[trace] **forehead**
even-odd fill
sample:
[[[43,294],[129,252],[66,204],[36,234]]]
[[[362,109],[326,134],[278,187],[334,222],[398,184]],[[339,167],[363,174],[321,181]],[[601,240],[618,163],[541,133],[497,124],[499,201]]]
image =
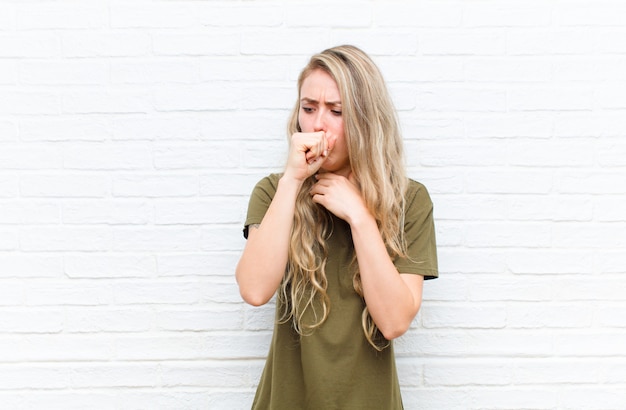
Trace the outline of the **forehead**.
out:
[[[323,70],[318,69],[313,71],[303,80],[300,92],[302,97],[308,97],[317,99],[321,96],[325,96],[326,100],[330,99],[338,101],[340,96],[337,84],[331,76]]]

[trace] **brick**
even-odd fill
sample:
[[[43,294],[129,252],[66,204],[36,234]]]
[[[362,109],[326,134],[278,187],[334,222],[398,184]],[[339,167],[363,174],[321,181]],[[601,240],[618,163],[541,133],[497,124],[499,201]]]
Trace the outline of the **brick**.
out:
[[[60,227],[42,227],[22,229],[20,239],[20,249],[26,251],[104,251],[109,249],[111,245],[113,237],[113,233],[109,228],[103,227],[92,227],[88,228],[59,226]]]
[[[148,255],[99,254],[98,254],[90,253],[91,254],[69,255],[64,257],[66,275],[71,278],[107,278],[114,277],[119,278],[136,277],[145,278],[155,276],[156,270],[156,261],[154,256]]]
[[[417,33],[412,30],[387,30],[363,29],[355,28],[353,29],[333,30],[330,35],[332,44],[353,44],[360,47],[371,56],[400,56],[413,55],[417,54],[419,42]]]
[[[0,365],[0,384],[2,390],[35,389],[60,389],[69,387],[69,370],[67,366],[59,366],[56,363],[52,365],[46,364],[6,364]],[[0,391],[0,398],[2,394]]]
[[[0,198],[16,198],[19,194],[19,184],[17,175],[4,175],[0,174]]]
[[[131,169],[148,170],[153,168],[152,157],[152,147],[149,143],[138,142],[90,143],[75,143],[68,146],[64,151],[64,168],[68,169],[91,170],[124,170]]]
[[[623,194],[626,190],[626,181],[617,173],[595,168],[574,170],[564,170],[558,174],[555,183],[557,192],[564,194]]]
[[[146,56],[150,55],[152,50],[151,37],[147,32],[135,31],[113,31],[107,32],[87,31],[77,35],[73,32],[61,34],[61,40],[63,56],[83,58],[86,57],[127,57]]]
[[[509,84],[520,83],[526,83],[545,82],[550,81],[552,74],[553,67],[550,61],[542,59],[536,59],[518,58],[514,59],[510,57],[504,58],[496,57],[498,58],[471,58],[465,64],[465,79],[469,82],[480,82],[484,83],[501,82],[505,82]]]
[[[610,327],[626,328],[626,306],[622,304],[623,305],[618,305],[602,307],[597,309],[595,317],[595,323],[603,328],[612,328]]]
[[[430,306],[430,309],[424,311],[421,316],[422,325],[426,328],[504,328],[507,322],[506,310],[503,309],[503,305],[480,305],[470,306],[457,304],[453,306],[445,305],[440,305]]]
[[[178,310],[168,309],[158,309],[156,316],[158,329],[168,331],[208,331],[231,330],[238,330],[242,328],[244,320],[241,307],[237,306],[234,307],[211,309],[188,309],[186,308]]]
[[[511,220],[544,221],[589,221],[593,218],[594,212],[594,208],[592,199],[581,196],[569,196],[564,195],[559,197],[530,195],[512,197],[508,199],[508,215]]]
[[[0,115],[10,114],[17,115],[51,115],[58,114],[61,110],[61,101],[58,94],[53,93],[26,91],[8,91],[3,93],[3,97],[0,101]]]
[[[0,61],[0,84],[5,85],[13,85],[17,82],[18,74],[18,65],[16,61]]]
[[[473,139],[478,138],[515,138],[522,137],[540,139],[550,138],[554,133],[554,116],[538,112],[522,112],[490,113],[480,113],[469,116],[464,120],[467,136]]]
[[[61,256],[56,255],[38,254],[9,253],[7,254],[0,254],[0,265],[2,268],[0,271],[0,277],[5,278],[60,278],[63,274],[63,260]]]
[[[595,364],[588,361],[583,361],[575,359],[528,359],[511,365],[514,376],[514,383],[521,385],[554,385],[572,383],[594,383],[597,379],[598,370]],[[568,371],[562,369],[567,367]]]
[[[245,317],[244,327],[246,330],[261,331],[273,331],[275,324],[275,298],[269,303],[258,307],[246,305],[244,309]]]
[[[200,35],[173,35],[169,32],[161,34],[157,34],[153,36],[153,45],[154,53],[158,56],[191,56],[238,55],[240,46],[240,36],[238,32],[229,32],[220,30],[206,32]]]
[[[207,355],[206,338],[208,337],[198,334],[168,334],[158,333],[156,334],[124,335],[119,335],[114,337],[112,342],[116,350],[115,359],[120,361],[177,360],[205,359]]]
[[[113,119],[111,127],[110,127],[113,140],[197,140],[201,134],[199,122],[197,115],[183,117],[179,116],[171,118],[157,115],[155,116],[132,118],[121,117]]]
[[[17,144],[10,143],[3,144],[0,153],[0,169],[61,169],[63,162],[61,151],[56,147],[52,147],[48,145],[33,143],[34,144],[18,143]]]
[[[617,230],[622,230],[626,228],[626,224],[598,223],[563,223],[555,226],[552,231],[552,244],[557,247],[566,248],[623,248],[626,244],[626,237],[614,234]]]
[[[445,117],[441,118],[435,117],[424,116],[422,117],[408,117],[399,119],[402,126],[402,131],[405,141],[413,139],[427,140],[434,139],[432,140],[455,139],[465,135],[465,130],[463,120],[453,117]]]
[[[213,169],[235,168],[239,166],[240,160],[240,154],[232,142],[221,142],[219,143],[194,143],[170,145],[160,144],[155,147],[154,154],[155,167],[158,169],[192,169],[196,168]]]
[[[10,34],[0,33],[0,57],[29,58],[47,58],[60,55],[61,45],[57,34],[44,31],[39,32]]]
[[[580,30],[558,27],[559,28],[541,29],[511,28],[507,31],[507,54],[514,55],[579,55],[593,52],[597,49],[594,43],[594,36],[590,36],[588,32]]]
[[[321,35],[314,30],[290,30],[288,35],[283,31],[269,31],[265,30],[245,31],[241,33],[241,53],[244,55],[303,55],[309,56],[313,53],[320,51],[327,48],[326,39],[327,35]],[[301,44],[308,44],[303,48]]]
[[[161,227],[131,228],[122,228],[114,230],[113,246],[113,250],[124,252],[133,251],[160,252],[169,252],[182,251],[187,252],[199,249],[201,235],[197,227],[159,226]]]
[[[502,31],[494,29],[475,29],[471,30],[453,30],[445,31],[429,30],[418,37],[419,50],[422,54],[429,55],[501,55],[505,54],[506,46],[505,37]]]
[[[154,106],[157,111],[166,112],[191,111],[233,110],[238,109],[243,97],[243,93],[242,89],[220,83],[213,83],[208,85],[204,84],[191,86],[184,85],[176,86],[166,86],[160,87],[154,91]]]
[[[190,304],[197,303],[200,299],[202,290],[197,283],[188,281],[184,282],[176,281],[160,281],[146,279],[148,280],[134,280],[129,282],[117,283],[111,286],[116,304],[125,305],[175,304]]]
[[[122,174],[113,177],[113,185],[112,192],[115,197],[125,198],[126,197],[148,198],[169,197],[189,197],[197,195],[198,191],[198,179],[195,175],[155,174],[138,174]]]
[[[102,113],[106,114],[121,113],[145,113],[151,111],[153,105],[151,97],[144,91],[127,90],[117,89],[111,90],[103,91],[77,91],[69,92],[63,95],[63,112],[73,114],[97,114]]]
[[[224,223],[234,223],[240,221],[240,213],[237,204],[240,202],[235,198],[218,198],[200,201],[160,200],[155,202],[155,225],[175,225],[179,224],[190,225],[194,225]]]
[[[70,372],[70,383],[73,388],[86,388],[103,387],[107,388],[116,387],[150,387],[155,386],[158,382],[159,372],[159,368],[157,364],[124,364],[120,365],[102,364],[96,365],[83,365],[72,368]]]
[[[252,56],[243,58],[241,57],[211,57],[201,59],[199,63],[200,81],[240,81],[244,82],[261,81],[286,81],[291,73],[289,65],[291,59],[287,57],[260,57]],[[293,89],[295,94],[295,86]]]
[[[559,402],[559,394],[552,389],[539,386],[527,389],[523,389],[512,387],[500,389],[481,389],[480,392],[475,390],[470,393],[470,400],[473,402],[479,401],[484,408],[511,409],[511,410],[520,408],[529,409],[542,409],[553,408],[557,406]]]
[[[35,362],[66,361],[109,360],[113,358],[114,347],[112,338],[100,335],[73,335],[51,334],[41,334],[43,335],[13,336],[0,338],[0,361],[14,363],[24,361]]]
[[[445,4],[435,3],[431,4],[411,3],[394,1],[393,3],[374,4],[374,20],[376,25],[384,27],[431,27],[435,28],[442,27],[455,27],[460,26],[462,20],[463,8],[458,6],[458,4]]]
[[[569,387],[563,390],[563,397],[561,401],[562,408],[566,410],[588,410],[601,408],[604,409],[620,408],[626,400],[626,393],[621,389],[616,389],[606,386],[595,386],[591,387],[585,386],[576,388]]]
[[[113,300],[113,294],[110,286],[104,283],[99,284],[92,281],[87,281],[48,280],[44,281],[30,282],[21,293],[25,294],[25,301],[28,306],[61,306],[65,305],[74,306],[93,306],[111,303]],[[20,290],[12,289],[17,292]]]
[[[483,360],[461,360],[437,362],[428,362],[424,364],[424,384],[427,386],[478,386],[483,387],[488,386],[509,385],[513,378],[512,371],[513,363],[500,362],[496,363],[490,360]]]
[[[105,28],[108,24],[108,13],[105,6],[96,4],[76,5],[69,7],[65,4],[22,4],[17,9],[17,29],[28,30],[73,29],[98,29]]]
[[[234,27],[232,28],[257,26],[262,27],[276,27],[282,25],[285,20],[285,13],[284,8],[273,4],[265,4],[261,5],[249,4],[218,3],[216,4],[211,3],[207,4],[199,4],[197,10],[197,21],[204,26],[213,27]]]
[[[198,68],[198,63],[192,60],[187,59],[165,60],[152,60],[114,61],[110,63],[111,79],[111,84],[153,84],[176,83],[195,83],[199,81]]]
[[[109,67],[105,62],[99,61],[81,61],[63,60],[59,61],[34,62],[26,61],[21,62],[19,66],[19,77],[20,83],[34,85],[103,85],[108,83],[109,77]]]
[[[507,161],[506,148],[509,144],[503,142],[499,142],[487,144],[481,143],[470,143],[460,142],[453,145],[426,141],[419,145],[420,161],[424,166],[500,166],[505,165]],[[471,151],[471,155],[466,154]]]
[[[11,306],[22,305],[26,298],[25,287],[23,283],[19,283],[12,280],[7,280],[2,279],[2,285],[0,288],[0,306]]]
[[[99,141],[107,139],[111,134],[111,128],[107,119],[99,118],[84,118],[76,117],[52,118],[40,117],[37,119],[34,118],[20,124],[19,136],[21,140],[28,141]]]
[[[573,250],[541,249],[530,249],[526,250],[521,250],[507,251],[504,257],[506,261],[506,265],[509,270],[516,274],[536,274],[540,275],[549,274],[573,274],[593,271],[595,263],[594,253],[590,251]]]
[[[176,254],[161,254],[157,255],[158,275],[163,277],[174,276],[198,276],[231,275],[234,268],[239,258],[239,253],[216,251],[218,252],[205,252],[197,254],[190,253]]]
[[[440,271],[446,275],[451,274],[463,274],[486,273],[499,274],[505,271],[507,266],[507,261],[506,254],[501,251],[494,249],[471,249],[439,247],[438,251],[439,267]]]
[[[549,306],[538,304],[531,306],[527,304],[510,304],[506,309],[507,323],[507,327],[514,328],[549,328],[553,329],[558,328],[585,328],[591,326],[593,315],[593,311],[586,307],[571,305],[558,305],[550,304]]]
[[[469,88],[465,86],[440,86],[438,87],[420,87],[415,94],[417,104],[417,108],[421,111],[432,111],[439,112],[443,111],[478,112],[502,112],[506,110],[507,100],[506,91],[484,87]]]
[[[369,27],[372,20],[372,12],[370,8],[357,3],[337,4],[321,3],[316,7],[313,8],[308,5],[302,5],[295,3],[289,3],[285,10],[285,21],[288,27],[324,27],[328,26],[333,27],[347,28]]]
[[[464,26],[471,27],[535,27],[550,26],[552,21],[552,14],[550,9],[538,3],[533,4],[531,1],[528,5],[517,1],[517,3],[485,8],[483,4],[477,3],[464,5],[463,18]]]
[[[583,3],[571,5],[571,7],[564,7],[564,5],[558,5],[555,9],[555,20],[559,26],[621,26],[623,22],[619,17],[623,9],[621,4],[614,2],[599,2],[592,5]]]
[[[49,333],[58,333],[62,331],[64,326],[64,314],[62,310],[40,309],[36,310],[12,309],[8,310],[2,309],[0,312],[0,327],[3,333],[16,334]]]
[[[115,406],[116,397],[113,393],[99,392],[53,391],[38,391],[38,392],[26,394],[21,396],[20,407],[26,409],[46,408],[52,410],[78,410],[88,408],[95,410],[102,410],[109,409]]]
[[[150,309],[146,307],[125,307],[121,308],[117,307],[95,306],[70,306],[64,308],[66,317],[64,331],[71,333],[92,333],[105,332],[109,333],[116,332],[133,333],[148,332],[154,329],[155,317],[154,312]]]
[[[117,4],[110,7],[110,23],[112,28],[186,28],[194,26],[196,22],[193,8],[188,4],[175,4],[161,3],[146,7],[141,5],[125,4]]]
[[[553,183],[553,172],[544,169],[530,170],[518,170],[511,168],[497,171],[468,171],[466,177],[466,187],[467,191],[473,194],[545,194],[551,192]],[[510,181],[515,181],[514,185]]]
[[[60,206],[54,202],[25,200],[14,200],[16,201],[0,202],[0,223],[5,224],[27,225],[34,224],[56,224],[60,222]]]
[[[18,250],[20,238],[17,230],[10,228],[0,227],[0,251],[14,250]]]
[[[245,244],[245,240],[243,237],[242,232],[243,222],[235,226],[231,225],[219,225],[202,228],[202,240],[201,249],[208,251],[232,251],[241,252]]]
[[[225,173],[215,172],[200,175],[200,195],[208,197],[231,196],[231,195],[242,196],[248,196],[257,182],[266,175],[263,170],[253,174],[240,174],[232,172]]]
[[[544,224],[536,222],[532,223],[521,222],[499,223],[494,222],[490,223],[483,223],[479,225],[472,225],[466,228],[464,245],[472,248],[476,247],[481,248],[518,247],[529,247],[533,248],[549,246],[552,242],[551,228]]]
[[[473,301],[499,301],[503,300],[510,301],[546,301],[551,299],[552,295],[551,282],[537,278],[522,283],[518,277],[508,277],[501,275],[500,277],[486,276],[482,276],[475,279],[469,290],[469,298]]]
[[[73,201],[65,201],[62,206],[63,220],[64,224],[78,225],[85,224],[89,225],[96,224],[125,225],[144,225],[149,223],[152,219],[152,208],[145,200],[106,200],[102,199],[94,200],[82,200],[78,199]]]
[[[170,387],[190,386],[205,387],[222,389],[244,387],[251,383],[250,370],[250,365],[242,363],[226,363],[219,361],[208,361],[200,363],[191,362],[171,363],[164,364],[161,369],[163,384]]]
[[[613,301],[623,301],[622,290],[624,288],[626,280],[620,277],[611,277],[601,280],[592,276],[588,272],[584,275],[580,275],[576,277],[555,279],[553,285],[553,294],[552,299],[556,301],[602,301],[606,302]]]

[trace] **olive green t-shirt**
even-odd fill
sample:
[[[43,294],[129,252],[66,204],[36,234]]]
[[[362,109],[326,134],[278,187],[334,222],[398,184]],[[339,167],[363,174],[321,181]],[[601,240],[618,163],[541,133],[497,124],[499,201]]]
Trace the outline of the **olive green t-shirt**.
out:
[[[330,299],[330,312],[327,320],[310,335],[302,336],[295,332],[290,321],[282,324],[276,321],[270,349],[262,376],[251,409],[266,410],[392,410],[403,409],[392,344],[379,353],[367,342],[362,329],[361,317],[365,301],[354,291],[352,273],[349,268],[354,252],[350,229],[347,223],[333,215],[333,230],[328,242],[329,254],[326,269],[328,284],[327,292]],[[393,262],[400,273],[418,274],[430,279],[437,277],[438,273],[432,203],[425,187],[419,183],[411,180],[406,194],[405,231],[408,248],[408,258],[398,258]],[[248,225],[261,223],[275,193],[280,175],[272,174],[259,182],[252,192],[244,232],[246,238]],[[277,302],[277,319],[283,307]]]

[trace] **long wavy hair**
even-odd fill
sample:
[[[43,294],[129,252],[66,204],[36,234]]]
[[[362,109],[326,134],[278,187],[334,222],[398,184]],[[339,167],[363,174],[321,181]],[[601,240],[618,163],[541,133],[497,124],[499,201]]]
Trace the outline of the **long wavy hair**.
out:
[[[404,196],[408,181],[405,170],[402,140],[395,109],[380,71],[367,54],[354,46],[344,45],[328,49],[313,56],[300,74],[297,85],[299,94],[304,80],[315,70],[323,70],[334,79],[340,92],[344,130],[351,170],[356,179],[366,206],[375,218],[382,238],[391,258],[406,255],[406,244],[404,238]],[[326,264],[328,252],[326,241],[332,230],[332,220],[328,211],[313,202],[309,192],[316,179],[312,177],[306,180],[297,196],[294,220],[289,247],[288,266],[278,294],[279,300],[283,302],[284,310],[280,317],[281,324],[291,320],[296,331],[301,334],[308,334],[324,322],[330,311],[330,300],[327,294]],[[362,325],[365,337],[374,348],[380,351],[389,345],[373,321],[364,302]],[[300,94],[289,120],[287,130],[289,136],[301,131],[298,121]],[[361,280],[355,255],[351,263],[354,291],[363,298]],[[313,322],[305,321],[304,316],[307,311],[313,318]]]

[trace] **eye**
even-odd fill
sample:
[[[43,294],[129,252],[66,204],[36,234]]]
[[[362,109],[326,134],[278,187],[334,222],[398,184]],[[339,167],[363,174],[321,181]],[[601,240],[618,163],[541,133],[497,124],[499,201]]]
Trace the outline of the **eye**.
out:
[[[313,112],[313,108],[307,107],[302,107],[302,110],[306,113],[311,113]]]
[[[341,116],[342,114],[342,112],[338,110],[332,110],[331,112],[335,115],[337,116]]]

